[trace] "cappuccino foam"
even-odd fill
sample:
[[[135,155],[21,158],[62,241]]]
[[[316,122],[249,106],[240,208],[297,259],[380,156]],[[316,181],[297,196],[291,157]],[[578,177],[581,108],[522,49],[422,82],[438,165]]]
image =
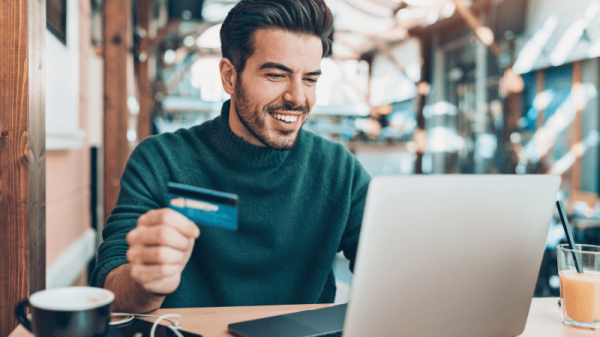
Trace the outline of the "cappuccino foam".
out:
[[[66,287],[61,288],[46,290],[35,293],[30,297],[29,301],[31,305],[37,308],[54,311],[77,311],[93,309],[104,306],[110,303],[114,300],[114,294],[110,291],[102,288],[86,287]]]

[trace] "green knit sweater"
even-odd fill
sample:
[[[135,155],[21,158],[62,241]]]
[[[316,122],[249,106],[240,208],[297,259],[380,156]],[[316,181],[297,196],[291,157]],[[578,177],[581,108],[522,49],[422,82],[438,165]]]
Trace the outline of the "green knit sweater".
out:
[[[97,264],[91,278],[91,285],[102,287],[107,273],[126,262],[126,234],[135,227],[137,218],[149,210],[167,207],[167,182],[175,182],[237,194],[239,198],[239,230],[234,231],[202,226],[191,257],[182,274],[181,282],[177,290],[166,297],[162,307],[198,307],[321,303],[333,303],[336,289],[332,266],[336,252],[342,251],[354,263],[369,177],[357,160],[341,145],[323,139],[303,129],[295,146],[290,151],[280,151],[251,145],[234,134],[228,124],[229,101],[223,105],[221,116],[198,126],[148,138],[139,144],[130,157],[122,177],[119,198],[103,232],[104,241],[99,249]]]

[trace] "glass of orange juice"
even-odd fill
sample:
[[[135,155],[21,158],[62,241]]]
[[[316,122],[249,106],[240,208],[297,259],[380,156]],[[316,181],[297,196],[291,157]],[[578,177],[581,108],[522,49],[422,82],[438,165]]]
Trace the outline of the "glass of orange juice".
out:
[[[560,279],[561,303],[563,322],[567,325],[583,328],[600,330],[600,246],[586,245],[576,245],[576,250],[570,250],[566,244],[562,244],[557,247],[558,270]],[[578,255],[583,269],[583,273],[578,273],[575,264],[575,255]]]

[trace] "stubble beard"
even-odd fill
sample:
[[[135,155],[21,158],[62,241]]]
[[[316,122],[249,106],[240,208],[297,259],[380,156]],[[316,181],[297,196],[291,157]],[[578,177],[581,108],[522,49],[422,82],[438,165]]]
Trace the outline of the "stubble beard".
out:
[[[292,149],[295,145],[297,141],[299,133],[306,121],[305,115],[309,112],[307,106],[292,107],[275,103],[269,104],[263,107],[262,111],[252,111],[244,89],[241,84],[241,76],[235,88],[235,94],[232,100],[237,116],[246,129],[257,139],[266,146],[275,150],[284,151]],[[266,119],[270,118],[269,111],[283,111],[281,110],[292,111],[299,111],[304,113],[298,118],[304,118],[301,127],[297,130],[287,131],[274,128],[273,131],[277,135],[271,136],[267,127]]]

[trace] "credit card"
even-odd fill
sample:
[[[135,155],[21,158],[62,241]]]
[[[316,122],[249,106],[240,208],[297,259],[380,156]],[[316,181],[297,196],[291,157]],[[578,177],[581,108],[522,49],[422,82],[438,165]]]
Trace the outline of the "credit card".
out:
[[[238,226],[238,196],[234,194],[217,191],[208,189],[170,182],[168,185],[168,204],[170,208],[179,212],[198,225],[206,225],[231,230],[237,230]]]

